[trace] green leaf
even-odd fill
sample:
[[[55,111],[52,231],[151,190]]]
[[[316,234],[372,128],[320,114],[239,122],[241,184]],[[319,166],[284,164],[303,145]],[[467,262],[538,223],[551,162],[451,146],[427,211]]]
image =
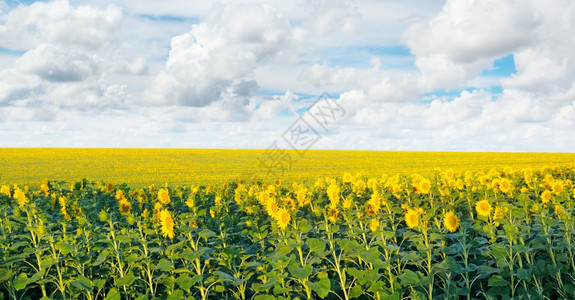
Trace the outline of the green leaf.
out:
[[[169,300],[174,300],[185,299],[184,292],[183,290],[178,290],[180,289],[176,290],[170,295],[165,299]]]
[[[215,237],[217,235],[214,232],[208,229],[203,229],[198,233],[199,237],[201,237],[205,239],[207,239],[211,237]]]
[[[368,263],[375,264],[379,263],[381,261],[380,257],[380,253],[377,247],[373,247],[368,250],[361,250],[360,255],[361,259]]]
[[[13,274],[12,270],[8,269],[0,269],[0,283],[6,281],[11,278]]]
[[[371,270],[366,270],[364,271],[365,277],[364,275],[363,279],[360,279],[360,283],[362,284],[366,284],[368,282],[373,282],[377,281],[380,277],[381,275],[376,268]]]
[[[382,292],[386,290],[386,283],[383,281],[374,281],[370,286],[368,290],[368,292],[376,293],[377,292]]]
[[[121,300],[121,297],[117,289],[112,287],[104,299],[105,300]]]
[[[405,269],[402,274],[398,276],[401,281],[402,284],[405,285],[411,285],[416,284],[420,282],[420,279],[418,275],[412,271],[408,269]]]
[[[164,272],[167,272],[171,270],[172,264],[169,260],[165,259],[161,259],[156,266],[156,269],[160,270]]]
[[[410,252],[406,254],[402,252],[400,252],[401,260],[401,262],[415,261],[419,261],[421,258],[419,254],[415,251],[410,251]]]
[[[183,247],[186,242],[186,240],[182,240],[181,242],[174,244],[171,245],[166,248],[166,253],[169,254],[176,250],[183,248]]]
[[[76,279],[71,282],[72,285],[80,289],[84,289],[90,291],[92,290],[92,282],[88,278],[81,275],[79,275]]]
[[[104,249],[98,256],[96,260],[92,265],[93,266],[97,266],[101,264],[105,261],[106,261],[109,255],[109,251],[108,249]]]
[[[240,282],[241,280],[227,273],[220,271],[215,271],[214,274],[221,278],[223,281],[236,282]]]
[[[18,291],[23,289],[26,287],[28,279],[28,277],[26,273],[20,273],[14,280],[14,288]]]
[[[28,279],[26,284],[29,285],[36,282],[37,281],[41,279],[44,275],[45,271],[41,271],[43,272],[37,272],[29,278]]]
[[[381,300],[400,300],[400,295],[398,291],[397,290],[394,294],[390,295],[382,295]]]
[[[24,253],[23,254],[13,255],[9,257],[5,258],[5,259],[1,265],[2,266],[7,266],[17,262],[24,261],[28,256],[28,254]]]
[[[364,277],[364,272],[356,268],[348,268],[347,271],[347,273],[354,277],[357,280],[359,280]]]
[[[107,282],[106,281],[105,279],[97,279],[96,281],[95,279],[95,284],[99,291],[100,290],[105,286],[103,285]]]
[[[115,284],[116,286],[120,286],[129,285],[133,283],[136,278],[135,276],[134,276],[129,275],[125,276],[116,280]]]
[[[333,233],[337,233],[340,229],[339,225],[331,225],[329,229],[329,232],[333,234]]]
[[[311,265],[307,265],[303,268],[298,265],[299,264],[294,262],[294,263],[289,264],[287,268],[291,275],[298,279],[304,279],[311,275],[313,268]]]
[[[508,253],[506,247],[500,244],[499,244],[496,243],[491,245],[491,248],[493,256],[496,260],[505,259]]]
[[[521,268],[517,270],[517,271],[514,275],[518,278],[523,280],[527,280],[531,277],[530,274],[529,270],[528,270]]]
[[[197,281],[197,278],[195,278],[196,280],[195,280],[188,275],[186,274],[178,277],[175,281],[178,285],[181,288],[186,291],[190,291],[189,290]]]
[[[55,244],[56,248],[64,255],[66,255],[69,253],[73,250],[73,246],[72,245],[60,242]]]
[[[506,280],[501,277],[502,276],[496,275],[494,275],[490,277],[488,281],[488,286],[493,287],[505,287],[509,286],[510,283]]]
[[[410,299],[417,300],[425,300],[426,298],[426,296],[422,293],[421,292],[414,289],[412,289],[410,295]]]
[[[308,282],[308,284],[312,289],[315,293],[316,292],[319,297],[323,299],[324,298],[328,295],[331,290],[331,283],[329,279],[328,278],[324,278],[316,282]]]
[[[525,253],[531,252],[533,249],[524,245],[518,244],[519,245],[514,245],[512,246],[515,251]]]
[[[274,296],[270,295],[256,295],[254,298],[254,300],[275,300],[276,298]]]
[[[308,220],[304,219],[303,218],[300,222],[299,220],[298,228],[300,232],[305,233],[309,232],[312,228]]]
[[[363,290],[361,285],[355,285],[350,291],[350,297],[353,298],[357,298],[363,294]]]
[[[320,253],[324,252],[326,247],[326,244],[322,241],[316,238],[308,238],[306,242],[311,252]]]

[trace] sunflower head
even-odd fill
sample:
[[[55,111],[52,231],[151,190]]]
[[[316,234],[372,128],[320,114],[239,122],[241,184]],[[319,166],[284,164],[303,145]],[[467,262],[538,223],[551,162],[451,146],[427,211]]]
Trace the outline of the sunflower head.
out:
[[[499,190],[504,193],[508,193],[511,189],[511,181],[506,178],[502,178],[499,183]]]
[[[339,213],[339,212],[336,206],[332,205],[330,205],[328,211],[328,220],[332,223],[336,223],[339,219],[338,215]]]
[[[486,200],[482,200],[476,203],[476,210],[479,216],[481,216],[486,217],[490,215],[492,208],[491,204]]]
[[[541,195],[541,201],[544,203],[548,203],[551,199],[551,192],[549,190],[545,190]]]
[[[421,181],[418,186],[418,189],[421,194],[428,194],[431,188],[431,184],[429,180],[427,179],[425,179]]]
[[[168,190],[161,188],[158,192],[158,199],[160,202],[161,203],[165,205],[170,203],[170,196]]]
[[[376,219],[372,219],[370,222],[370,223],[369,227],[372,232],[374,232],[379,228],[380,224],[378,220]]]
[[[291,217],[289,213],[286,209],[282,208],[278,210],[277,216],[278,214],[277,221],[278,227],[283,230],[285,230],[287,227],[291,219]]]
[[[553,192],[555,195],[559,195],[563,190],[564,185],[562,181],[555,181],[552,185]]]
[[[131,203],[126,199],[125,198],[121,200],[120,199],[119,204],[120,212],[122,215],[126,215],[130,214],[131,207]]]
[[[408,210],[405,215],[405,221],[408,227],[412,229],[418,226],[420,221],[420,216],[418,211],[413,209],[408,209]]]
[[[165,237],[169,237],[171,239],[175,238],[174,237],[174,222],[172,217],[170,213],[167,209],[163,209],[165,210],[160,211],[159,216],[161,228],[162,235]]]
[[[450,232],[455,232],[459,226],[460,222],[458,216],[454,214],[454,211],[450,211],[445,214],[443,221],[445,228]]]
[[[7,185],[3,185],[0,190],[0,194],[3,194],[9,197],[11,196],[11,191],[9,186]]]

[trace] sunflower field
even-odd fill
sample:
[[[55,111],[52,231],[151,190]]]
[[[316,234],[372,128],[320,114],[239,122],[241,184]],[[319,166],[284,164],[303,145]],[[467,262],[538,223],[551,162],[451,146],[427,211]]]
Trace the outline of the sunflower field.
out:
[[[46,181],[38,186],[0,185],[0,297],[7,299],[487,299],[575,299],[575,219],[573,215],[575,208],[575,170],[571,165],[517,169],[499,167],[486,172],[458,171],[443,169],[427,174],[395,174],[372,176],[343,172],[339,175],[304,181],[272,180],[239,180],[218,184],[190,185],[152,185],[143,187],[109,182],[82,180],[71,184],[61,181]]]

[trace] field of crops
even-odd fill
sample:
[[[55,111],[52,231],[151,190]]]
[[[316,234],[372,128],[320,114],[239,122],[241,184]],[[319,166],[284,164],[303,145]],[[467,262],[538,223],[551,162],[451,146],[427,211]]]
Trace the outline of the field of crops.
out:
[[[284,151],[293,159],[291,165],[281,174],[271,175],[261,161],[266,157],[266,150],[179,149],[106,149],[66,148],[61,149],[47,148],[0,148],[0,183],[39,186],[43,180],[74,182],[83,179],[127,184],[136,188],[153,184],[162,185],[167,182],[171,185],[210,184],[219,184],[240,179],[251,179],[271,181],[278,177],[285,181],[313,181],[318,177],[339,176],[347,171],[354,174],[359,172],[368,177],[378,177],[384,174],[409,174],[416,173],[428,176],[432,175],[436,167],[458,171],[486,172],[493,168],[504,166],[509,166],[517,170],[528,167],[539,168],[544,166],[563,165],[572,166],[575,162],[575,153],[488,153],[466,152],[410,152],[376,151],[330,151],[308,150],[301,155],[295,151]]]
[[[564,154],[562,164],[543,166],[516,155],[503,156],[508,163],[491,168],[495,155],[477,154],[460,155],[458,159],[437,160],[425,168],[417,161],[394,159],[394,169],[386,169],[374,159],[370,162],[359,162],[348,156],[335,161],[323,160],[305,175],[288,175],[268,181],[259,176],[226,180],[207,175],[205,184],[200,176],[190,183],[138,184],[134,179],[47,181],[32,185],[18,184],[18,178],[27,183],[39,180],[32,177],[15,177],[12,169],[17,163],[13,152],[0,178],[0,297],[8,299],[276,299],[487,299],[573,299],[575,295],[575,221],[573,214],[575,207],[575,170]],[[102,177],[106,168],[131,168],[136,160],[123,162],[111,157],[101,166],[82,173],[67,173],[58,179]],[[144,182],[167,181],[167,170],[156,179],[149,172]],[[539,160],[559,160],[561,156],[540,155]],[[395,153],[413,158],[417,153]],[[55,168],[68,168],[58,161]],[[31,163],[22,169],[34,170]],[[148,170],[149,166],[143,165],[137,170]],[[175,163],[168,154],[164,160]],[[52,178],[54,172],[40,175]],[[369,163],[378,167],[370,172]],[[421,172],[412,171],[415,164]],[[347,170],[341,162],[347,160]],[[353,152],[339,152],[353,156]]]

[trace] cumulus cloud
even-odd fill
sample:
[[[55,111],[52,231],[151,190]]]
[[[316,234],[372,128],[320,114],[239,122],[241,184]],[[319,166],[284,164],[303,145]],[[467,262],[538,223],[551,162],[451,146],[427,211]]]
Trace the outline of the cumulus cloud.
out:
[[[19,5],[0,17],[0,46],[12,50],[24,50],[24,54],[19,57],[11,67],[0,72],[0,104],[22,107],[26,103],[32,110],[50,110],[57,114],[52,108],[57,107],[69,110],[92,110],[95,115],[106,109],[126,109],[126,85],[108,82],[107,78],[109,73],[144,74],[147,70],[146,60],[140,57],[129,62],[116,56],[114,48],[120,45],[118,33],[123,16],[120,8],[112,5],[101,8],[90,6],[73,6],[67,1],[54,1],[52,2],[36,2],[30,5]],[[32,118],[37,118],[36,114],[20,114]],[[50,117],[47,121],[56,119]]]
[[[312,3],[305,3],[306,6],[309,5],[313,8],[312,12],[308,18],[304,23],[304,27],[317,36],[323,36],[331,34],[344,33],[350,34],[356,32],[359,26],[361,19],[360,13],[346,2],[337,0],[337,1],[332,0],[328,1],[324,0],[318,0],[314,1],[309,1]]]
[[[217,119],[227,116],[236,119],[245,119],[249,116],[243,116],[251,98],[256,95],[260,87],[254,78],[254,71],[259,65],[268,61],[290,57],[294,36],[289,22],[273,7],[266,5],[227,5],[216,7],[204,22],[192,26],[190,32],[172,38],[169,56],[163,71],[156,76],[152,90],[154,101],[158,104],[173,104],[194,107],[208,107],[216,111],[213,117],[218,115],[217,111],[222,110]],[[238,109],[233,115],[226,113],[228,107]],[[208,108],[205,115],[209,118],[212,114]]]
[[[540,23],[538,16],[525,1],[513,0],[500,1],[448,0],[440,13],[427,23],[419,23],[412,26],[404,33],[403,40],[415,55],[419,57],[438,55],[444,55],[454,62],[462,64],[474,62],[482,58],[494,58],[504,55],[530,43],[533,31]]]
[[[44,80],[56,82],[82,81],[99,73],[99,66],[100,62],[98,58],[76,50],[64,49],[46,44],[40,44],[40,45],[24,54],[16,63],[19,70],[25,73],[33,74],[38,76]]]
[[[30,5],[19,5],[2,18],[3,23],[0,27],[0,46],[6,48],[14,50],[26,50],[34,47],[39,44],[47,42],[70,47],[77,47],[85,49],[94,49],[102,47],[118,40],[117,32],[122,19],[122,12],[119,7],[111,5],[103,9],[87,6],[72,7],[68,0],[60,0],[51,2],[36,2]]]

